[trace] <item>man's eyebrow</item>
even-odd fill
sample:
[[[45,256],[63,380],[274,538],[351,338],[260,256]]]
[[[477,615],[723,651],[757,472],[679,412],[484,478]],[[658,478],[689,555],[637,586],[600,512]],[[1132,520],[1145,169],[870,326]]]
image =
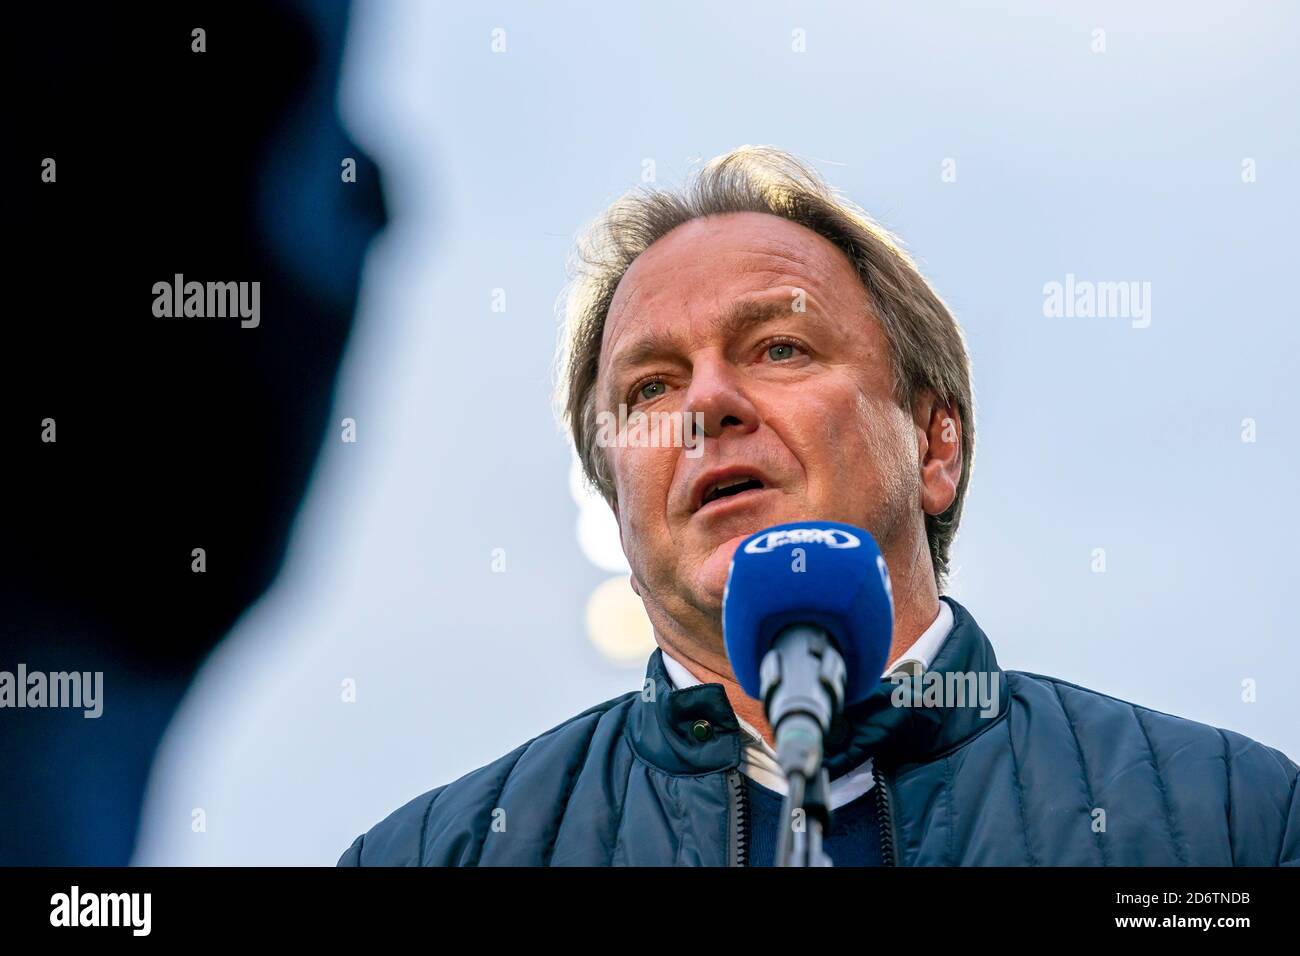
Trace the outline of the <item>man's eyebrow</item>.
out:
[[[737,299],[724,312],[709,321],[711,326],[724,333],[732,333],[750,325],[756,325],[782,317],[797,314],[794,305],[794,298]],[[668,351],[676,345],[677,337],[671,334],[665,334],[655,331],[617,353],[611,363],[611,375]]]
[[[779,297],[747,298],[736,300],[709,323],[725,335],[730,335],[747,326],[757,325],[783,317],[798,314],[794,307],[795,297],[783,295]],[[619,386],[619,377],[628,369],[671,351],[678,343],[678,336],[655,331],[617,353],[611,360],[608,376],[610,400],[616,399],[615,391]]]
[[[726,332],[735,331],[747,325],[758,324],[777,318],[797,314],[794,307],[795,297],[783,296],[779,298],[770,297],[741,299],[735,302],[712,323]]]

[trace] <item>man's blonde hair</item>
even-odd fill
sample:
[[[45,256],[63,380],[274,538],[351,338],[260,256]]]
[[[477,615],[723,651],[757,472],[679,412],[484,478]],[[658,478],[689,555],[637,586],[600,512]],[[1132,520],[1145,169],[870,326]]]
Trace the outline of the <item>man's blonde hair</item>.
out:
[[[817,172],[787,152],[769,146],[742,146],[706,163],[680,192],[642,186],[617,199],[580,237],[570,265],[571,280],[564,300],[565,330],[559,357],[558,410],[571,434],[586,477],[609,504],[615,503],[615,491],[606,456],[598,445],[596,383],[605,321],[617,286],[635,258],[677,226],[697,218],[735,212],[769,213],[806,227],[838,246],[855,266],[888,338],[895,377],[894,399],[910,416],[913,399],[928,388],[942,401],[955,406],[961,422],[961,474],[953,503],[941,515],[926,515],[926,532],[937,584],[942,588],[947,573],[950,544],[956,533],[974,459],[974,420],[969,361],[961,329],[896,239],[861,208],[829,187]]]

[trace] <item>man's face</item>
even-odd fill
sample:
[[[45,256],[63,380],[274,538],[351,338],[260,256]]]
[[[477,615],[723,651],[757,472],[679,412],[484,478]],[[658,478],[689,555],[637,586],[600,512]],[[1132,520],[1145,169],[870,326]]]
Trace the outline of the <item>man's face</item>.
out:
[[[606,447],[615,486],[620,533],[637,588],[653,621],[663,612],[680,622],[719,613],[730,558],[742,538],[774,524],[799,520],[839,520],[871,530],[888,558],[890,542],[916,530],[921,518],[916,430],[910,416],[893,401],[893,378],[888,343],[854,267],[837,247],[810,230],[773,215],[745,212],[692,220],[661,238],[634,261],[617,288],[605,325],[597,383],[597,410],[617,414],[621,401],[634,411],[703,415],[703,447]]]

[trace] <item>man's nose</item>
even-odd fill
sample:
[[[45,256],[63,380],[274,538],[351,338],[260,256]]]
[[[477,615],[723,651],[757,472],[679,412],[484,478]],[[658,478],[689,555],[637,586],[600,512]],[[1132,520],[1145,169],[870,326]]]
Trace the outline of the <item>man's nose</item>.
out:
[[[692,426],[698,421],[703,425],[705,436],[717,439],[729,428],[739,435],[754,431],[759,426],[759,414],[744,389],[744,383],[733,365],[720,357],[696,360],[693,366],[691,382],[686,395],[686,404]]]

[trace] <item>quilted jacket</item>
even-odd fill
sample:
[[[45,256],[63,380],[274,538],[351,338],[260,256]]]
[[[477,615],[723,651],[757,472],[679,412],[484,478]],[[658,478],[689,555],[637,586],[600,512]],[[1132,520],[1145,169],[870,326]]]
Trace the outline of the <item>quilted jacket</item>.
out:
[[[987,674],[1001,686],[996,709],[945,699],[936,706],[899,706],[899,686],[885,681],[833,727],[826,761],[832,780],[871,756],[885,865],[1174,866],[1300,866],[1300,767],[1281,752],[1234,732],[1151,710],[1052,677],[999,669],[989,640],[965,608],[949,597],[955,623],[929,670],[943,674]],[[658,649],[650,657],[644,687],[588,709],[482,767],[409,802],[355,840],[338,861],[340,866],[746,865],[746,789],[740,774],[742,734],[720,683],[673,690]]]

